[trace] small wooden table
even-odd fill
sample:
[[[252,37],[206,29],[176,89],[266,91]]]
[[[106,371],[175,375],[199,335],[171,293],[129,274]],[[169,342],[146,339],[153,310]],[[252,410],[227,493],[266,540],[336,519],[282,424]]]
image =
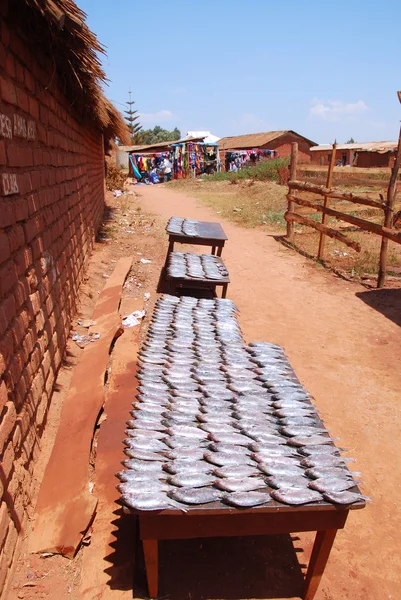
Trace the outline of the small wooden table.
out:
[[[139,516],[139,535],[143,545],[149,596],[156,599],[158,595],[158,540],[216,537],[248,536],[291,533],[313,531],[317,532],[305,579],[303,600],[312,600],[317,590],[338,530],[344,528],[348,516],[349,510],[362,509],[366,503],[362,500],[354,504],[344,507],[338,507],[326,502],[322,502],[300,506],[287,506],[274,501],[269,505],[247,509],[235,509],[218,502],[196,507],[189,507],[186,513],[176,509],[170,509],[158,512],[129,511]]]
[[[168,274],[168,265],[167,263],[166,278],[168,289],[168,293],[176,296],[178,288],[207,289],[213,288],[214,292],[217,285],[222,287],[222,298],[226,298],[228,285],[230,282],[229,276],[222,276],[218,279],[198,278],[188,276],[180,277],[174,277]],[[222,259],[218,256],[214,259],[226,268]],[[167,259],[172,255],[169,252]]]
[[[169,244],[167,256],[174,250],[174,243],[198,245],[207,246],[211,246],[211,254],[221,256],[225,242],[228,238],[219,222],[207,222],[199,221],[197,227],[200,235],[194,236],[189,236],[182,233],[176,234],[167,232],[169,236]]]

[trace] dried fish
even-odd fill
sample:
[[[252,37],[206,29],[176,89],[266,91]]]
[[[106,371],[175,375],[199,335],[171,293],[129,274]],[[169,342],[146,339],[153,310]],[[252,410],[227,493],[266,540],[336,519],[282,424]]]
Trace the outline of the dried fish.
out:
[[[203,473],[205,474],[213,472],[213,468],[211,465],[204,461],[199,460],[195,461],[182,460],[178,459],[163,464],[163,470],[171,474],[186,473]]]
[[[370,500],[372,499],[361,494],[348,491],[342,491],[340,492],[324,492],[322,497],[326,500],[335,504],[347,505],[352,504],[358,502],[362,500]]]
[[[196,447],[181,447],[174,450],[170,450],[164,453],[164,456],[170,460],[180,460],[197,461],[203,459],[204,449]]]
[[[163,470],[162,467],[162,463],[155,461],[145,461],[137,459],[126,459],[122,461],[123,466],[134,471],[151,474],[162,474]]]
[[[236,433],[210,433],[208,437],[213,441],[218,443],[227,444],[236,444],[242,446],[248,446],[252,440],[248,437],[242,434]]]
[[[219,477],[235,478],[242,477],[247,477],[260,475],[260,473],[255,466],[241,465],[229,465],[222,467],[218,467],[213,470],[213,473]]]
[[[124,438],[123,442],[129,449],[136,450],[141,450],[155,452],[167,451],[168,449],[162,440],[151,438],[138,436],[134,437]]]
[[[356,472],[351,472],[344,466],[321,466],[319,467],[306,469],[305,474],[312,479],[316,479],[328,477],[345,478],[360,477],[362,473]]]
[[[228,493],[223,496],[223,501],[228,504],[230,504],[239,508],[249,508],[255,506],[261,505],[270,502],[272,499],[270,494],[261,492],[251,491],[246,492],[236,492]]]
[[[121,483],[116,486],[119,492],[123,494],[128,493],[128,494],[143,493],[149,493],[166,492],[170,489],[168,485],[156,479],[150,479],[148,480],[144,480],[139,483],[133,480],[129,480]]]
[[[161,455],[156,452],[148,450],[139,449],[133,448],[129,448],[124,450],[125,454],[131,458],[146,461],[166,461]]]
[[[163,510],[171,507],[172,505],[170,499],[162,492],[149,492],[145,493],[123,493],[120,498],[121,502],[130,508],[142,511]]]
[[[214,480],[213,476],[202,473],[196,472],[182,472],[168,477],[167,482],[175,486],[182,487],[195,488],[208,486],[213,484]]]
[[[219,479],[215,481],[215,486],[220,489],[227,492],[245,492],[260,489],[266,487],[266,483],[264,482],[262,478],[252,477],[245,477],[241,478],[225,478]]]
[[[258,465],[259,470],[266,474],[273,476],[291,476],[298,477],[303,475],[304,471],[300,467],[294,466],[287,464],[283,464],[275,463],[277,464],[261,462]]]
[[[298,447],[310,445],[309,446],[323,445],[332,443],[333,439],[327,436],[320,435],[312,436],[298,436],[287,439],[287,444]]]
[[[297,449],[299,453],[305,456],[310,456],[312,457],[326,455],[333,455],[340,456],[339,451],[340,449],[332,444],[324,444],[326,445],[310,446],[306,445]]]
[[[167,433],[171,436],[176,436],[192,438],[199,439],[206,439],[208,436],[207,432],[206,432],[201,429],[197,427],[193,427],[184,425],[175,425],[167,429]]]
[[[312,458],[312,457],[305,458],[301,461],[301,465],[307,468],[322,467],[334,466],[345,467],[345,462],[352,462],[353,459],[347,458],[342,457],[338,455],[328,454],[324,454],[320,455],[317,455]]]
[[[204,504],[209,503],[220,500],[222,495],[220,491],[210,488],[194,488],[182,487],[180,488],[173,489],[168,492],[168,496],[174,500],[186,504]]]
[[[309,484],[309,488],[317,491],[322,493],[341,492],[355,487],[357,483],[351,479],[340,478],[330,477],[326,477],[313,480]]]
[[[286,489],[290,487],[303,488],[308,488],[308,479],[301,476],[276,475],[274,476],[270,476],[266,478],[266,481],[270,487],[277,489]]]
[[[286,488],[280,488],[271,492],[271,496],[276,500],[283,503],[291,505],[296,505],[307,504],[321,501],[323,499],[320,493],[310,489],[291,487]]]
[[[204,458],[209,462],[217,466],[238,465],[252,465],[253,461],[245,454],[230,454],[218,452],[208,451],[204,451]]]

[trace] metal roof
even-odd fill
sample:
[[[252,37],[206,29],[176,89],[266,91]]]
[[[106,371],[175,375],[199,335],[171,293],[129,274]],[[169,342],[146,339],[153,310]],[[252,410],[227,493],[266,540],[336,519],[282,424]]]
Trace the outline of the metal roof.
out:
[[[238,136],[225,137],[220,139],[218,143],[220,149],[224,150],[229,149],[248,149],[262,147],[286,134],[290,133],[302,138],[312,145],[316,144],[307,138],[304,137],[292,130],[280,130],[278,131],[274,131],[251,134],[247,134]]]
[[[371,142],[357,143],[341,144],[337,145],[337,150],[349,150],[371,152],[377,152],[383,154],[389,152],[395,151],[399,143],[395,142],[381,141],[383,142]],[[310,150],[311,152],[320,151],[332,151],[332,144],[328,144],[326,145],[319,145],[311,147]]]

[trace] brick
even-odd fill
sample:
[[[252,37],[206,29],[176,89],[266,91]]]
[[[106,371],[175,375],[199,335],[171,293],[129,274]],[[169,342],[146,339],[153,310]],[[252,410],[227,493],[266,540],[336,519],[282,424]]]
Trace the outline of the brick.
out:
[[[4,232],[0,232],[0,264],[6,261],[10,258],[11,254],[11,251],[9,239],[6,233]]]
[[[29,98],[27,94],[22,89],[18,88],[17,89],[17,100],[19,108],[23,110],[24,112],[28,113],[29,111]],[[17,66],[17,73],[20,72],[22,71],[22,78],[23,76],[23,70],[21,67],[21,71],[20,71],[18,63],[17,62],[16,68]]]
[[[24,69],[20,62],[17,61],[15,62],[16,78],[20,83],[24,83]]]
[[[13,402],[7,402],[0,416],[0,452],[1,452],[6,443],[9,441],[10,437],[16,423],[16,414],[15,407]]]
[[[28,298],[30,291],[27,280],[23,278],[18,281],[16,288],[13,291],[17,309],[20,309],[23,304],[25,303]]]
[[[24,168],[33,166],[33,156],[32,149],[22,145],[18,145],[9,143],[6,150],[7,154],[7,163],[8,167],[24,167]]]
[[[5,448],[1,458],[4,476],[7,480],[8,479],[13,466],[13,463],[15,458],[15,454],[13,446],[11,440]]]
[[[5,142],[4,140],[0,140],[0,166],[6,165],[6,159]]]
[[[14,79],[16,75],[16,67],[14,58],[12,54],[11,53],[7,53],[5,65],[5,69],[7,73],[7,74],[10,78]]]
[[[10,260],[0,267],[0,296],[5,296],[17,284],[18,280],[18,276],[16,266],[12,260]]]
[[[20,221],[25,221],[29,216],[29,207],[27,202],[25,198],[18,198],[13,201],[13,207],[15,219],[15,221],[19,222]]]
[[[15,223],[15,219],[12,201],[8,200],[9,201],[1,201],[0,197],[0,228],[5,228]]]
[[[10,521],[10,517],[7,505],[3,500],[0,506],[0,549],[4,548],[4,545],[7,535],[9,523]],[[3,555],[2,551],[0,554]]]
[[[35,90],[35,82],[33,77],[29,70],[26,69],[24,75],[24,79],[26,87],[30,92],[34,92]]]
[[[9,525],[8,532],[4,548],[4,554],[6,558],[8,567],[10,568],[13,558],[15,550],[18,537],[18,532],[12,520]]]
[[[40,225],[40,221],[38,217],[32,217],[32,218],[26,221],[23,225],[25,237],[26,242],[28,243],[40,233],[41,229]]]
[[[15,345],[13,331],[12,332],[13,326],[1,337],[0,342],[0,363],[2,366],[3,364],[8,365],[12,355],[13,354]],[[3,366],[1,367],[3,370]]]
[[[35,293],[30,294],[29,299],[32,306],[33,314],[36,315],[39,311],[41,308],[41,300],[39,291],[33,292]]]
[[[4,381],[0,381],[0,410],[1,412],[8,401],[8,391],[6,385]]]
[[[0,82],[1,96],[3,101],[12,105],[17,106],[17,96],[16,89],[13,83],[7,80],[0,76]]]
[[[19,277],[23,276],[27,270],[32,264],[33,262],[31,249],[27,246],[20,248],[14,256],[14,261],[17,267],[17,270]]]
[[[25,242],[24,232],[22,226],[18,224],[14,224],[13,227],[7,230],[7,234],[10,246],[10,250],[13,254],[19,247],[21,247]]]
[[[0,303],[0,335],[3,335],[8,328],[12,320],[16,314],[16,305],[14,295],[10,294]]]

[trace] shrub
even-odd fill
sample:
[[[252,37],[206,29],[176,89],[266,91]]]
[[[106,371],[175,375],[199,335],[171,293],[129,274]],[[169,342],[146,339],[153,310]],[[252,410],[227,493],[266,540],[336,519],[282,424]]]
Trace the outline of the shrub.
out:
[[[288,171],[289,157],[286,158],[280,158],[262,161],[253,166],[247,166],[234,173],[232,172],[221,172],[210,175],[204,175],[203,178],[209,181],[221,181],[228,180],[233,183],[241,180],[250,179],[262,181],[275,181],[281,184],[287,184],[289,176]]]

